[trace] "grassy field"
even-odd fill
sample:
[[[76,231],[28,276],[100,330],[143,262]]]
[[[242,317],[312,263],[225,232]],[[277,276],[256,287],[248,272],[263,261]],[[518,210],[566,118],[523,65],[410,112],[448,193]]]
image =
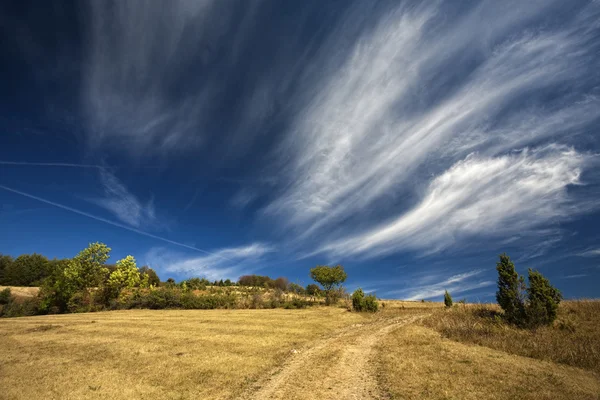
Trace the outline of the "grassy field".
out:
[[[233,398],[262,374],[278,365],[296,349],[337,329],[367,320],[368,316],[348,312],[340,308],[315,308],[304,310],[176,310],[158,311],[140,310],[16,318],[0,320],[0,397],[4,399],[32,399],[45,398],[78,399],[98,398],[109,399],[164,399]]]
[[[0,399],[54,398],[59,399],[179,399],[196,398],[219,399],[388,399],[600,399],[600,375],[597,370],[599,302],[563,302],[556,325],[532,332],[514,329],[498,322],[495,306],[461,305],[447,311],[441,303],[386,301],[376,315],[352,313],[341,307],[317,307],[301,310],[136,310],[0,319]]]
[[[465,344],[442,338],[439,333],[425,327],[413,324],[394,331],[378,343],[377,369],[380,385],[391,399],[471,399],[475,400],[488,399],[598,399],[600,395],[600,381],[592,372],[553,363],[515,355],[481,346]]]
[[[497,305],[459,305],[449,310],[443,310],[424,320],[424,325],[434,329],[446,337],[460,342],[477,344],[513,354],[560,363],[593,371],[600,377],[600,301],[581,300],[561,302],[557,319],[553,325],[532,330],[518,329],[502,323],[498,314],[500,310]]]

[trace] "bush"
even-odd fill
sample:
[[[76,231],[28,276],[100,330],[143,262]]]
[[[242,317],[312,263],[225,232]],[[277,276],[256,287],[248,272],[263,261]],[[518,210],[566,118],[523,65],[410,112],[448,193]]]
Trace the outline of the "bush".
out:
[[[363,290],[359,287],[352,295],[352,307],[355,311],[362,312],[360,311],[372,312],[376,312],[378,309],[378,303],[377,299],[375,295],[369,295],[365,296]]]
[[[358,311],[359,312],[364,310],[365,304],[365,298],[363,290],[360,287],[353,292],[352,297],[352,307],[354,311]]]
[[[448,308],[452,307],[453,303],[452,297],[451,296],[447,290],[446,289],[444,296],[444,303],[447,308]]]
[[[375,295],[367,295],[364,300],[364,311],[371,312],[377,312],[378,310],[378,303],[377,299]]]
[[[9,288],[5,288],[4,290],[0,291],[0,305],[4,305],[9,304],[9,303],[11,300],[11,289]]]
[[[562,297],[561,292],[551,285],[547,278],[535,270],[529,269],[528,274],[529,287],[527,290],[528,298],[528,302],[526,311],[528,324],[533,327],[543,325],[549,325],[553,323],[557,316],[558,307]]]
[[[516,272],[514,264],[506,254],[502,254],[496,268],[498,272],[498,290],[496,294],[496,298],[498,303],[505,313],[505,317],[508,322],[518,325],[522,325],[526,318],[525,313],[523,294],[525,286],[523,277]]]

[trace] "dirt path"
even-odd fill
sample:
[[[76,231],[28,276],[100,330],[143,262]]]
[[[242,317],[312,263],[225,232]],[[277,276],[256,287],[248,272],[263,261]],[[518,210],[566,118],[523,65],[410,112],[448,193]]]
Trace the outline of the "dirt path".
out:
[[[283,367],[265,380],[256,384],[243,398],[248,399],[384,399],[385,397],[378,388],[374,364],[374,346],[383,336],[404,325],[409,324],[422,317],[422,315],[392,318],[382,318],[370,323],[352,326],[341,331],[309,348],[292,355]]]

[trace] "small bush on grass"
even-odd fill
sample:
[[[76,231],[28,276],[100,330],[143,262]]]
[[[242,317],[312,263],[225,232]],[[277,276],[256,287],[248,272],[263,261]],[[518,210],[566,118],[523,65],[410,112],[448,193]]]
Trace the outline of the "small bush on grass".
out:
[[[9,288],[5,288],[4,290],[0,291],[0,305],[4,305],[9,304],[9,303],[11,300],[11,289]]]
[[[451,296],[447,290],[445,290],[444,299],[444,301],[445,307],[449,308],[452,307],[453,303],[452,297]]]
[[[368,312],[377,312],[378,310],[378,304],[379,306],[377,299],[375,295],[368,295],[365,297],[364,306],[364,310]]]
[[[352,307],[354,311],[358,311],[359,312],[364,310],[365,304],[365,298],[363,290],[360,287],[353,292],[352,297]]]

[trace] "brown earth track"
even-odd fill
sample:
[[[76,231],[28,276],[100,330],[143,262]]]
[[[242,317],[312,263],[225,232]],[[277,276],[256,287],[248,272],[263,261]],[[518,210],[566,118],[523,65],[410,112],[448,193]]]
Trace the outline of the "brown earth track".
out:
[[[391,319],[387,318],[380,318],[371,323],[357,324],[339,331],[332,336],[306,349],[293,353],[283,366],[261,381],[257,382],[242,398],[249,399],[384,399],[388,396],[378,388],[375,364],[375,346],[381,338],[396,329],[420,319],[424,315],[410,315]]]

